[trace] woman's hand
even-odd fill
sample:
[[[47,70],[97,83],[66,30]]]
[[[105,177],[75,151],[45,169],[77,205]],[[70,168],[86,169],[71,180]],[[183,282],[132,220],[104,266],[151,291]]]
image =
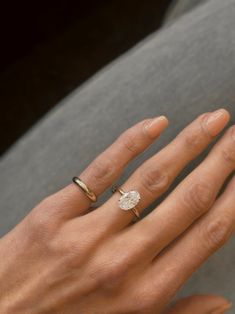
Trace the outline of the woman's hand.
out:
[[[120,195],[117,191],[100,208],[92,208],[88,197],[73,183],[42,201],[10,232],[0,240],[0,314],[64,313],[75,314],[161,313],[177,291],[196,269],[231,236],[235,226],[235,178],[231,179],[223,193],[217,198],[218,193],[226,179],[235,170],[235,126],[228,129],[223,136],[214,146],[204,161],[191,172],[165,199],[160,205],[144,218],[132,225],[133,212],[120,209],[118,205]],[[206,113],[200,116],[188,126],[168,145],[141,165],[122,186],[124,191],[138,190],[142,198],[137,207],[140,212],[166,191],[183,168],[203,151],[213,139],[225,126],[229,119],[229,114],[224,108],[212,113]],[[79,176],[98,196],[108,188],[121,174],[125,166],[135,157],[147,148],[160,134],[168,123],[164,116],[154,119],[147,119],[128,129],[108,148],[91,163]],[[180,301],[166,313],[177,314],[223,313],[228,306],[228,302],[222,297],[209,295],[210,296],[194,296]]]

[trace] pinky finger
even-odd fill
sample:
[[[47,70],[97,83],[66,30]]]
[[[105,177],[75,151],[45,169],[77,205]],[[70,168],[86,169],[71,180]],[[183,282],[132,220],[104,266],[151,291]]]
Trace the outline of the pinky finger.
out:
[[[192,296],[186,297],[177,301],[172,307],[162,314],[217,314],[222,314],[226,311],[231,308],[231,304],[227,300],[220,296],[212,295],[194,295]]]
[[[184,283],[200,266],[206,259],[220,248],[230,238],[234,231],[235,227],[235,175],[230,181],[222,195],[218,198],[210,211],[199,219],[195,224],[178,238],[153,260],[152,267],[149,268],[146,282],[152,278],[154,283],[163,282],[164,290],[170,299]]]

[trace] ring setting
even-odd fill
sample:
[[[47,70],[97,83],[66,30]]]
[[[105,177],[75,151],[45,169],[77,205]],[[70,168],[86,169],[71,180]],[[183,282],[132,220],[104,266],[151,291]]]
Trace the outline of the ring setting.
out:
[[[113,194],[116,191],[118,191],[121,195],[118,202],[119,208],[126,211],[131,210],[132,210],[135,215],[138,219],[140,217],[139,213],[136,207],[136,206],[139,202],[141,198],[139,192],[135,190],[131,190],[126,192],[122,189],[117,187],[114,187],[112,190]]]

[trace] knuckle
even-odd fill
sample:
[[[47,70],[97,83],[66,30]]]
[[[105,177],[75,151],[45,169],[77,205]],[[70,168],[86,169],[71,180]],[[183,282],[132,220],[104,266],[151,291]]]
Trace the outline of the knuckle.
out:
[[[115,169],[115,165],[113,161],[111,161],[111,159],[103,155],[104,156],[100,155],[102,156],[97,157],[90,165],[93,178],[97,181],[100,182],[104,182],[109,181],[112,177],[114,173]]]
[[[163,282],[161,276],[159,278],[153,271],[153,275],[149,273],[148,281],[144,281],[140,287],[134,287],[133,292],[131,296],[133,307],[134,313],[141,313],[139,314],[146,313],[162,313],[162,310],[169,301],[169,299],[171,292],[168,285],[162,284]],[[175,268],[171,270],[175,272]]]
[[[124,272],[125,274],[125,268],[124,264],[117,263],[110,263],[109,266],[106,271],[104,275],[105,282],[119,282],[123,276]]]
[[[143,169],[140,173],[141,178],[140,182],[141,182],[145,189],[155,196],[160,193],[164,193],[168,188],[170,184],[170,180],[169,176],[167,172],[161,168],[156,168],[149,166],[148,167]]]
[[[27,230],[28,234],[27,235],[29,240],[35,242],[43,242],[44,240],[49,238],[52,233],[53,228],[51,219],[48,219],[47,215],[46,215],[35,208],[28,216],[26,219],[27,219]]]
[[[233,166],[234,168],[235,162],[235,147],[234,142],[235,144],[234,132],[235,128],[233,125],[232,127],[228,129],[227,134],[226,134],[229,141],[226,146],[222,148],[221,153],[222,153],[222,157],[223,161],[224,161],[229,164]],[[230,135],[230,139],[229,137]],[[231,142],[232,140],[232,144]]]
[[[146,141],[146,139],[150,140],[149,135],[147,134],[145,126],[152,119],[147,119],[143,120],[133,127],[130,128],[125,131],[118,137],[118,141],[124,149],[131,153],[131,155],[135,155],[139,153],[139,152],[143,150],[143,140]]]
[[[138,153],[140,149],[139,148],[139,141],[138,141],[136,132],[133,131],[135,130],[130,129],[121,134],[121,135],[119,139],[121,144],[124,148],[126,150],[132,154],[134,154]]]
[[[195,128],[190,130],[190,129],[185,130],[184,134],[185,140],[185,144],[186,148],[193,151],[197,151],[201,149],[202,145],[206,142],[204,141],[212,138],[211,137],[204,127],[203,124],[204,115],[200,116],[199,115],[197,126],[196,124]]]
[[[203,225],[201,228],[202,237],[203,241],[206,245],[209,250],[214,251],[220,248],[228,239],[232,231],[231,224],[231,219],[230,219],[224,215],[223,217],[217,218],[213,220],[207,224]]]
[[[184,202],[189,209],[192,215],[197,217],[206,211],[211,206],[214,199],[214,195],[213,190],[211,186],[212,185],[205,181],[201,181],[195,183],[188,189],[184,195]]]
[[[185,134],[185,145],[188,150],[193,151],[197,150],[201,143],[201,139],[198,133],[199,132],[187,132],[189,133]]]
[[[46,237],[51,236],[55,231],[55,230],[58,226],[58,221],[56,218],[55,212],[58,207],[58,203],[54,194],[53,194],[46,197],[26,216],[27,228],[27,229],[32,237],[42,239],[42,240]]]
[[[235,165],[235,148],[231,146],[232,147],[227,147],[222,149],[222,157],[225,162],[230,164]]]
[[[63,265],[64,268],[70,270],[77,270],[82,265],[83,259],[88,257],[88,255],[87,250],[83,249],[83,247],[80,251],[81,246],[79,241],[75,242],[75,240],[73,241],[64,241],[56,238],[52,240],[49,246],[49,250],[51,254],[58,257]]]
[[[124,279],[129,269],[128,262],[126,264],[123,258],[119,259],[115,259],[110,260],[106,260],[95,265],[91,277],[94,277],[97,285],[107,289],[112,289],[118,286]]]
[[[152,312],[155,307],[156,303],[156,299],[153,298],[152,294],[145,294],[141,296],[141,301],[137,302],[136,305],[136,312],[140,314],[148,313],[152,313]]]

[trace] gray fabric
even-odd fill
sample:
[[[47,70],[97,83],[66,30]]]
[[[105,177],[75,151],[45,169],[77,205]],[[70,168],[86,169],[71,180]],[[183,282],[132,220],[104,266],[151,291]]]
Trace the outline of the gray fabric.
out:
[[[72,176],[78,173],[99,153],[114,140],[120,132],[141,119],[165,113],[170,119],[170,127],[161,138],[148,151],[129,166],[123,176],[122,181],[145,158],[157,151],[172,139],[178,131],[199,114],[223,106],[233,114],[232,123],[234,123],[235,111],[234,103],[235,97],[235,0],[211,0],[177,20],[174,24],[151,36],[96,75],[64,100],[21,139],[2,159],[0,166],[1,179],[0,184],[1,197],[0,222],[1,235],[5,233],[17,223],[42,198],[69,183]],[[235,256],[234,237],[227,245],[205,263],[201,269],[191,278],[178,295],[179,296],[195,293],[218,293],[224,295],[235,303],[235,278],[234,274]],[[185,175],[196,163],[192,163],[181,177]],[[111,193],[107,192],[104,198]]]
[[[167,23],[168,24],[173,22],[178,18],[187,12],[191,10],[200,4],[201,4],[207,1],[208,0],[173,0],[169,8],[165,17],[165,23]]]

